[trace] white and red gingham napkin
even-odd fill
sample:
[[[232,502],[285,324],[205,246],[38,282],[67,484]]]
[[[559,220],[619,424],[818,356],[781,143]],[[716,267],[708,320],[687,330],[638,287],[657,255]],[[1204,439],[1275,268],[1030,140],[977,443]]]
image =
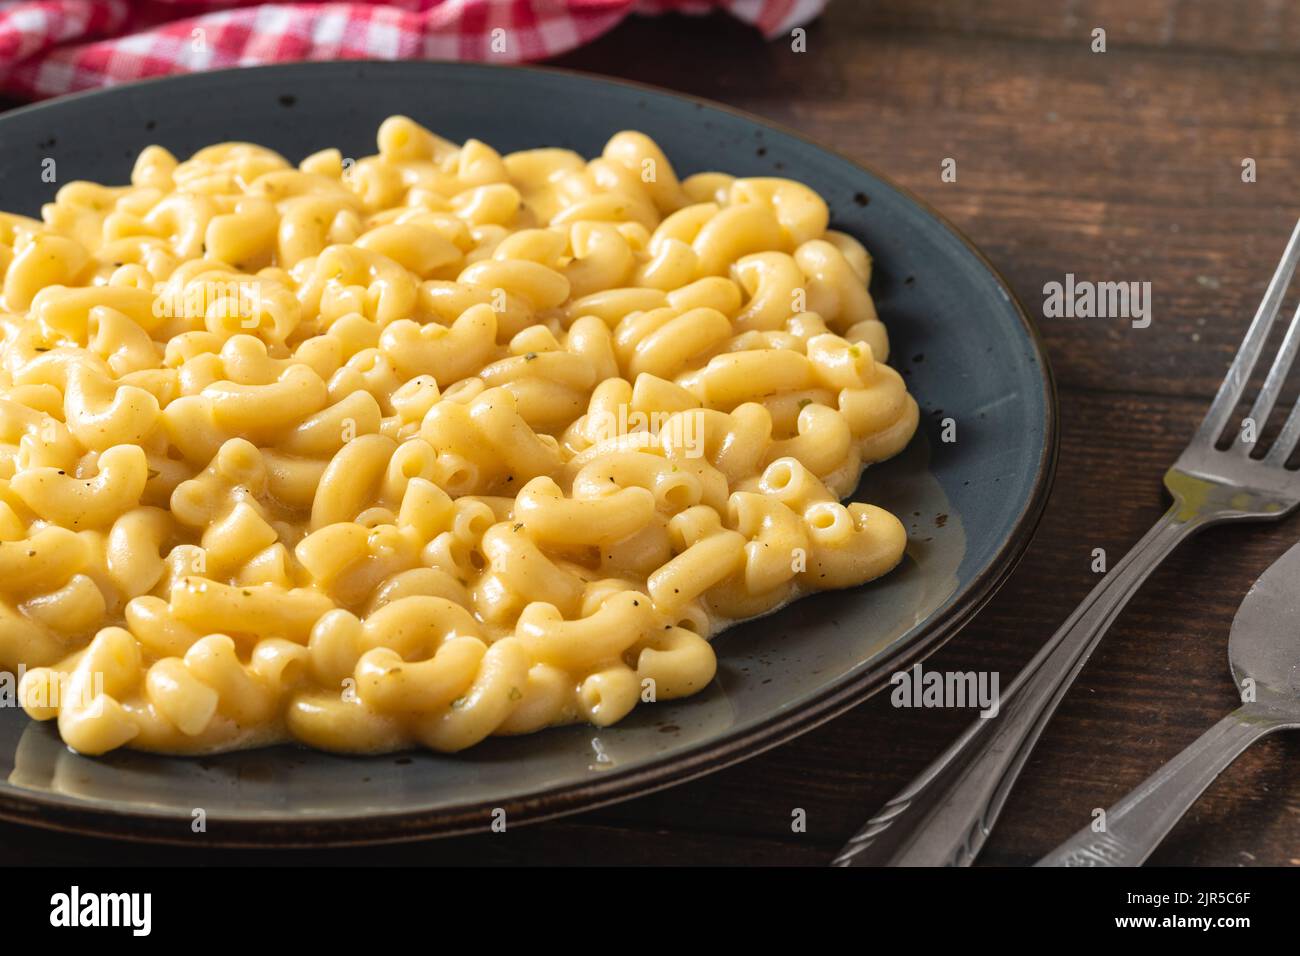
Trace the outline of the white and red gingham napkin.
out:
[[[390,60],[426,59],[516,62],[548,58],[575,48],[608,31],[629,14],[702,13],[721,8],[773,39],[820,14],[828,0],[408,0],[307,3],[263,3],[247,0],[0,0],[0,94],[22,98],[39,98],[159,76],[241,66],[305,60],[373,59]]]

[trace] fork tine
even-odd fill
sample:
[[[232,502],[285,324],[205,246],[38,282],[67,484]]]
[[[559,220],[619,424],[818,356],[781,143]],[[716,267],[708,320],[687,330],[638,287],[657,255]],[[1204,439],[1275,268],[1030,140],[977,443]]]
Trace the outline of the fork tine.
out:
[[[1264,460],[1268,465],[1284,465],[1294,452],[1300,441],[1300,400],[1293,407]],[[1288,332],[1288,341],[1294,332],[1299,340],[1300,334],[1296,328],[1300,323],[1300,307],[1298,307],[1296,317],[1293,321],[1292,327]],[[1300,341],[1296,348],[1300,352]]]
[[[1261,436],[1265,425],[1273,411],[1280,392],[1289,374],[1300,346],[1300,306],[1298,306],[1288,327],[1281,347],[1268,373],[1266,380],[1249,413],[1249,417],[1255,424],[1256,435]],[[1248,455],[1250,449],[1243,443],[1235,443]],[[1274,448],[1278,447],[1275,441]]]
[[[1268,465],[1283,465],[1295,450],[1300,434],[1300,402],[1292,410],[1264,460]]]
[[[1226,426],[1233,411],[1238,403],[1256,365],[1276,318],[1283,298],[1300,257],[1300,221],[1297,221],[1280,262],[1267,288],[1265,295],[1221,386],[1197,433],[1197,439],[1210,444],[1215,443]]]

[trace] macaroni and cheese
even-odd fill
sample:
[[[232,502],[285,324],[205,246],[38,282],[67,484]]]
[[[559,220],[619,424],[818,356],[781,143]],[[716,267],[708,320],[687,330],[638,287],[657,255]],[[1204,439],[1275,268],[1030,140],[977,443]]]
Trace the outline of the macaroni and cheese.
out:
[[[856,239],[828,228],[827,203],[799,182],[704,173],[680,180],[656,144],[640,132],[619,132],[593,161],[561,148],[501,154],[475,139],[458,146],[399,116],[381,124],[377,155],[354,161],[329,148],[294,166],[271,150],[239,142],[209,147],[183,162],[156,145],[140,154],[128,187],[67,183],[36,220],[0,213],[0,668],[23,669],[20,698],[33,719],[55,719],[66,744],[87,755],[125,747],[194,754],[289,740],[340,752],[381,752],[415,745],[455,752],[494,734],[522,734],[565,722],[616,723],[638,704],[701,691],[716,673],[710,636],[730,623],[768,613],[807,591],[853,586],[888,572],[902,557],[906,535],[898,519],[872,504],[842,504],[867,465],[902,450],[917,426],[918,407],[886,360],[889,342],[867,290],[872,261]]]

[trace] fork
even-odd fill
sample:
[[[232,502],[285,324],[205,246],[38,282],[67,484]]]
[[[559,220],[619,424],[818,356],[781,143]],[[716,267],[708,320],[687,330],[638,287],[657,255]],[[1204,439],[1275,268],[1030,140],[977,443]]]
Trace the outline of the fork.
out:
[[[1263,384],[1229,448],[1217,447],[1264,351],[1300,255],[1300,226],[1298,222],[1244,339],[1209,410],[1187,447],[1163,478],[1173,505],[1109,572],[1002,693],[997,717],[975,720],[955,742],[865,824],[833,860],[833,865],[970,865],[981,850],[1042,731],[1105,633],[1144,581],[1181,542],[1209,526],[1228,522],[1279,520],[1300,505],[1300,476],[1284,466],[1300,442],[1300,403],[1291,410],[1271,447],[1260,449],[1260,440],[1300,347],[1300,307],[1296,311]]]

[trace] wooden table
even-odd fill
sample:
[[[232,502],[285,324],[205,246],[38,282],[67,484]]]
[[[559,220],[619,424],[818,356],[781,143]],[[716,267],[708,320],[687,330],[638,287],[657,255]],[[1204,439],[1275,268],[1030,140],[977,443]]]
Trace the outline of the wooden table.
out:
[[[1072,272],[1081,279],[1152,282],[1153,322],[1144,330],[1116,320],[1040,319],[1060,387],[1063,441],[1053,501],[1021,567],[976,621],[926,665],[939,670],[996,669],[1005,684],[1095,583],[1090,554],[1099,546],[1116,559],[1163,511],[1160,478],[1202,415],[1257,304],[1300,207],[1300,16],[1274,0],[1186,4],[1176,0],[874,0],[836,0],[797,54],[723,18],[630,20],[598,42],[559,61],[562,66],[630,78],[715,99],[792,126],[881,171],[932,202],[978,243],[1008,276],[1032,315],[1041,313],[1044,284]],[[0,825],[0,862],[586,863],[645,864],[824,864],[852,832],[960,732],[969,711],[895,710],[883,694],[820,729],[739,766],[672,790],[566,820],[490,835],[391,847],[267,854],[140,847]],[[1236,704],[1225,656],[1229,623],[1250,582],[1300,534],[1295,523],[1213,531],[1179,551],[1140,593],[1080,677],[1038,746],[980,861],[989,864],[1028,864],[1122,795]],[[1300,737],[1267,738],[1238,761],[1202,799],[1153,857],[1153,864],[1300,865]],[[940,182],[940,164],[947,156],[958,160],[957,183]],[[807,833],[790,832],[793,809],[807,811]],[[1106,29],[1107,52],[1091,52],[1095,27]],[[1256,160],[1258,182],[1242,183],[1245,158]]]

